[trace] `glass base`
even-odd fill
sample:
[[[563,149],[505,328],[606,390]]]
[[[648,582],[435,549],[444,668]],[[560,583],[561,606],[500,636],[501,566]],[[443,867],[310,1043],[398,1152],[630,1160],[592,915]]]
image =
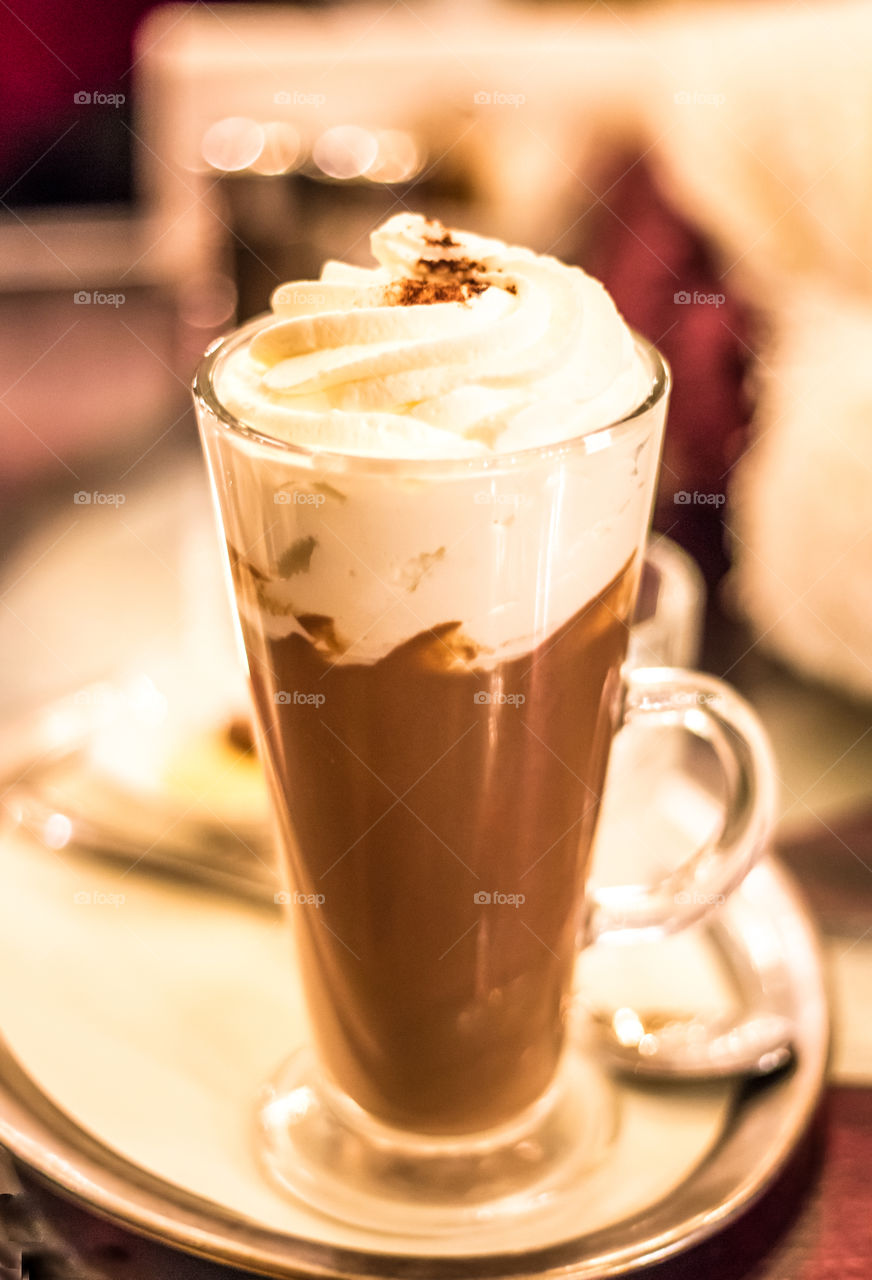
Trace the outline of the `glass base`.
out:
[[[578,1179],[602,1160],[617,1130],[617,1097],[606,1076],[575,1046],[570,1046],[551,1088],[512,1123],[479,1134],[445,1137],[414,1135],[380,1123],[324,1079],[309,1049],[298,1050],[281,1068],[265,1090],[258,1116],[260,1154],[273,1181],[318,1211],[348,1224],[392,1234],[425,1236],[457,1234],[516,1223],[520,1214],[549,1215],[578,1191]]]

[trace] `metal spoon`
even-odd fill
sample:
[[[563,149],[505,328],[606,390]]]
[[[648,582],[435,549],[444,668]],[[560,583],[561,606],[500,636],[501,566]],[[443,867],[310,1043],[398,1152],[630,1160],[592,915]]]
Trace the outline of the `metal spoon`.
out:
[[[733,1023],[723,1016],[709,1017],[652,1010],[642,1012],[626,1007],[608,1013],[592,1012],[589,1023],[594,1050],[614,1071],[639,1077],[666,1080],[712,1080],[742,1075],[765,1076],[784,1068],[792,1062],[794,1027],[789,1017],[773,1012],[755,1012]]]

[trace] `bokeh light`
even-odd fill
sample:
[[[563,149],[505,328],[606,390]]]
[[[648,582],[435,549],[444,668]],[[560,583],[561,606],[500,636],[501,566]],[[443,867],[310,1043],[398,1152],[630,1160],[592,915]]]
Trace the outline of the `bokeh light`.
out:
[[[387,184],[394,184],[408,181],[420,171],[423,162],[421,154],[413,136],[409,132],[401,130],[380,130],[376,132],[377,152],[375,159],[366,171],[366,177],[376,182]]]
[[[255,121],[245,117],[229,117],[213,123],[206,131],[201,142],[201,153],[208,166],[223,172],[238,172],[251,167],[264,150],[265,136],[263,127]]]
[[[302,157],[302,141],[298,131],[292,124],[274,121],[262,125],[263,143],[261,151],[250,164],[250,168],[260,175],[274,176],[289,172],[298,165]]]
[[[345,180],[364,176],[377,159],[379,146],[375,133],[362,127],[351,125],[337,125],[328,129],[316,140],[313,150],[313,162],[328,177]]]

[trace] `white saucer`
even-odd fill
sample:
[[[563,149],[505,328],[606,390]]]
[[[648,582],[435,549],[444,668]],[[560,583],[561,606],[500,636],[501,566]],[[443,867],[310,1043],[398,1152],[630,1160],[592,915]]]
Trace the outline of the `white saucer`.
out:
[[[426,1280],[447,1276],[504,1276],[611,1275],[695,1243],[740,1211],[780,1167],[808,1121],[821,1088],[828,1042],[826,1006],[813,932],[789,883],[772,865],[760,865],[726,909],[736,914],[760,964],[761,982],[774,983],[797,1022],[798,1061],[793,1071],[748,1094],[731,1085],[659,1087],[619,1085],[619,1133],[606,1161],[579,1185],[579,1198],[563,1221],[506,1235],[498,1257],[489,1244],[414,1241],[341,1226],[280,1195],[263,1177],[253,1150],[253,1102],[261,1082],[307,1033],[284,921],[265,911],[199,890],[46,851],[17,832],[0,841],[4,893],[0,902],[0,965],[14,980],[0,989],[0,1021],[6,1044],[0,1055],[0,1141],[58,1187],[126,1224],[197,1253],[276,1276],[405,1277],[425,1275],[413,1258],[427,1256]],[[713,938],[699,930],[663,943],[590,951],[579,964],[586,996],[599,1004],[725,1009],[733,996]]]

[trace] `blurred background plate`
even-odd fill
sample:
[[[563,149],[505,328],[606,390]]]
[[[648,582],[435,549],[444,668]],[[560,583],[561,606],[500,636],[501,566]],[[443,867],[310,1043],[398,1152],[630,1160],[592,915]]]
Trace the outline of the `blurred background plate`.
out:
[[[770,864],[760,865],[729,904],[760,966],[761,980],[780,989],[784,1008],[798,1020],[794,1069],[753,1087],[619,1085],[619,1134],[605,1161],[579,1188],[579,1202],[562,1223],[506,1230],[504,1257],[483,1246],[476,1256],[452,1254],[452,1244],[430,1246],[426,1264],[419,1243],[343,1228],[275,1192],[255,1162],[252,1101],[267,1074],[307,1032],[283,920],[228,898],[147,877],[112,875],[104,865],[64,858],[7,831],[0,847],[6,889],[0,907],[0,965],[19,978],[0,992],[0,1022],[5,1040],[0,1067],[0,1142],[55,1187],[127,1226],[193,1252],[275,1276],[440,1277],[611,1275],[689,1246],[717,1230],[749,1204],[781,1167],[811,1119],[822,1084],[828,1045],[827,1012],[814,934],[787,878]],[[713,1012],[730,1010],[735,997],[713,938],[697,931],[667,942],[587,952],[578,974],[586,997],[603,1006],[619,1002]],[[686,838],[661,809],[648,824],[647,835],[673,844]],[[599,852],[610,861],[606,829]]]

